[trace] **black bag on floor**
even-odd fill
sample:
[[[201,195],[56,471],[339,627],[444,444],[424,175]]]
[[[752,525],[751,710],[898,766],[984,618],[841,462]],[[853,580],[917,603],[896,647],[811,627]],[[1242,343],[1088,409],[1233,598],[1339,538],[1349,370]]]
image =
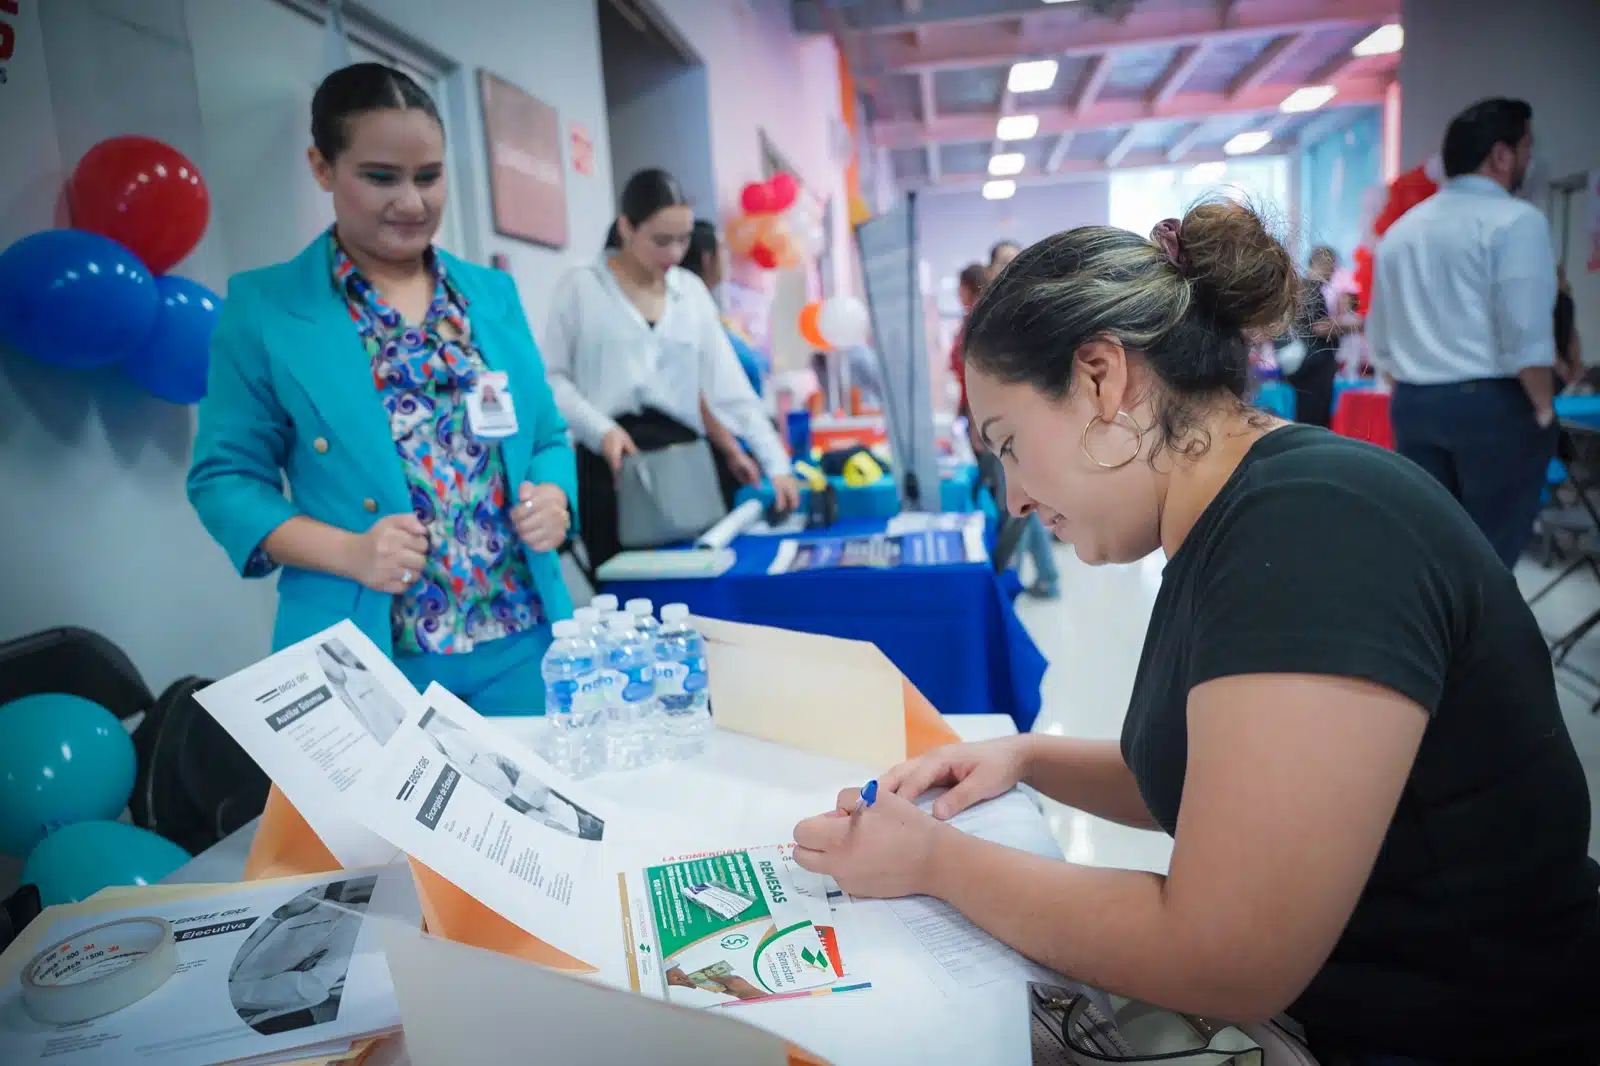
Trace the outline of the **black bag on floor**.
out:
[[[269,778],[193,696],[210,681],[189,676],[172,683],[155,702],[134,736],[139,772],[130,806],[134,822],[180,845],[195,856],[258,816],[263,811],[270,784]]]
[[[96,702],[123,720],[151,707],[153,696],[127,655],[113,642],[96,632],[78,627],[58,627],[0,643],[0,705],[25,696],[53,692],[75,695]]]

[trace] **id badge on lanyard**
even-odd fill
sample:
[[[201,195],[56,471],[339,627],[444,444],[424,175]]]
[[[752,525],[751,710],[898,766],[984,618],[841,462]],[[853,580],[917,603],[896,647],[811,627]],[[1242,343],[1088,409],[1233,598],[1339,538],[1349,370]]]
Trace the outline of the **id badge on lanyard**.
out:
[[[474,435],[484,439],[501,439],[514,435],[519,429],[508,377],[504,372],[485,371],[478,374],[475,385],[467,397],[469,423]]]

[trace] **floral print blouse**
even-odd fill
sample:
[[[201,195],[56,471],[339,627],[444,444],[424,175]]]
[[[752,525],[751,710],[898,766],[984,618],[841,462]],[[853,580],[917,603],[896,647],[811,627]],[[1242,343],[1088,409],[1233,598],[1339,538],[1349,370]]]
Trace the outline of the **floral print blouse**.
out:
[[[434,295],[422,324],[411,327],[362,275],[336,239],[332,242],[332,273],[370,359],[374,387],[382,399],[407,482],[412,510],[426,527],[430,548],[423,571],[408,591],[395,597],[392,616],[395,655],[470,653],[476,645],[538,626],[546,619],[508,510],[510,492],[500,450],[494,441],[475,437],[467,418],[467,398],[486,364],[472,341],[466,302],[449,283],[442,261],[430,254],[429,263],[435,278]]]

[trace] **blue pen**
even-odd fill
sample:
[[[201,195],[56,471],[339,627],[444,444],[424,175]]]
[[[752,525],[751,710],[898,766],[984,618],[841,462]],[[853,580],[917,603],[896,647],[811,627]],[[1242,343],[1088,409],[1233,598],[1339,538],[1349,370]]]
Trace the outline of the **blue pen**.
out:
[[[878,789],[878,782],[874,779],[866,783],[860,792],[855,810],[859,812],[872,806],[876,800]]]

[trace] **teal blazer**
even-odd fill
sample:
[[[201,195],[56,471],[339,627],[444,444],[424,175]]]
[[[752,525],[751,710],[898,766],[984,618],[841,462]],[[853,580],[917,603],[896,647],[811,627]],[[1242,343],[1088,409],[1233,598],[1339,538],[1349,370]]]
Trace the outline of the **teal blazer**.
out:
[[[325,233],[292,261],[233,276],[211,346],[207,396],[201,403],[187,495],[204,525],[244,577],[265,576],[247,565],[267,534],[294,515],[305,515],[342,529],[363,533],[382,516],[411,512],[407,482],[367,354],[331,276],[329,238]],[[507,375],[519,422],[519,433],[499,441],[511,493],[524,481],[559,485],[577,513],[575,456],[511,275],[470,264],[441,252],[450,281],[467,304],[472,333],[488,366]],[[387,654],[392,655],[391,596],[325,572],[284,567],[279,582],[279,604],[272,647],[274,651],[348,617]],[[569,618],[573,609],[556,552],[527,552],[528,565],[550,620]]]

